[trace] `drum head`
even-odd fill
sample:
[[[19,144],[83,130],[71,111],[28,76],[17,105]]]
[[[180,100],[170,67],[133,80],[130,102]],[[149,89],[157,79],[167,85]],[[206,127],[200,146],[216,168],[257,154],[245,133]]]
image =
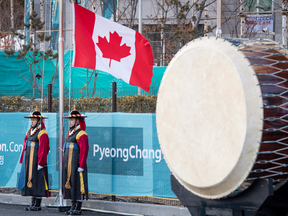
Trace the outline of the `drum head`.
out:
[[[208,38],[202,38],[191,42],[180,50],[172,60],[167,68],[159,89],[156,114],[157,128],[160,145],[166,162],[173,174],[183,186],[198,196],[211,199],[221,198],[230,194],[240,186],[249,173],[257,156],[262,133],[263,117],[261,91],[253,69],[243,54],[233,45],[224,39]]]

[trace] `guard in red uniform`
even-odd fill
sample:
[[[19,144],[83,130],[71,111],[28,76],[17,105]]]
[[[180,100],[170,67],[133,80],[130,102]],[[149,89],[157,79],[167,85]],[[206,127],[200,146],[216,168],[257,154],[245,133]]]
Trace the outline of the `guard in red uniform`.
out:
[[[24,140],[24,144],[22,154],[20,159],[20,163],[22,163],[19,179],[18,185],[18,189],[22,192],[22,196],[32,196],[32,201],[31,205],[24,210],[31,211],[41,211],[41,203],[42,197],[49,197],[48,182],[47,160],[47,156],[50,151],[48,134],[45,130],[45,125],[43,121],[46,117],[42,116],[40,112],[36,110],[30,115],[26,117],[31,119],[31,127],[27,132]]]
[[[71,199],[72,206],[70,210],[64,213],[70,215],[77,215],[81,214],[81,208],[83,199],[88,200],[88,188],[87,167],[86,163],[88,155],[89,146],[87,133],[85,132],[86,126],[84,119],[88,116],[81,115],[77,110],[73,110],[70,114],[63,118],[69,118],[69,128],[68,132],[66,136],[66,142],[63,147],[64,151],[63,164],[63,183],[64,199]]]

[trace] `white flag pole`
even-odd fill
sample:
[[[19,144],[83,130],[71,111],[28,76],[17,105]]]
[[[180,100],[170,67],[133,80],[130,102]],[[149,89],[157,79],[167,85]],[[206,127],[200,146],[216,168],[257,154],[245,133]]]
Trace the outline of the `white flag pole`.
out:
[[[139,0],[139,18],[138,31],[141,35],[142,33],[142,0]],[[142,88],[138,87],[138,95],[141,95],[141,89]]]
[[[217,37],[222,37],[222,30],[221,23],[222,25],[221,21],[222,23],[221,17],[222,19],[222,2],[221,0],[217,0],[217,24],[216,37],[219,38]]]
[[[63,0],[59,0],[59,31],[58,46],[59,52],[58,50],[59,62],[59,141],[59,189],[59,193],[56,199],[56,204],[59,206],[63,206],[63,202],[62,183],[62,175],[63,149],[63,121],[64,101],[64,48],[63,27]]]

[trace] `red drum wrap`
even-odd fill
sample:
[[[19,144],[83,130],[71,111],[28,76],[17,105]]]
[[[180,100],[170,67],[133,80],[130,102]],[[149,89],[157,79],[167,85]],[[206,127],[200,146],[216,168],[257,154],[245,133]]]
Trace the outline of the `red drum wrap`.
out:
[[[236,195],[250,186],[256,178],[272,178],[275,191],[286,182],[288,177],[288,83],[288,51],[277,43],[270,40],[261,40],[224,38],[203,38],[192,41],[180,50],[172,60],[166,70],[159,89],[156,113],[157,128],[160,145],[166,162],[172,173],[185,188],[198,196],[210,199],[217,199]]]

